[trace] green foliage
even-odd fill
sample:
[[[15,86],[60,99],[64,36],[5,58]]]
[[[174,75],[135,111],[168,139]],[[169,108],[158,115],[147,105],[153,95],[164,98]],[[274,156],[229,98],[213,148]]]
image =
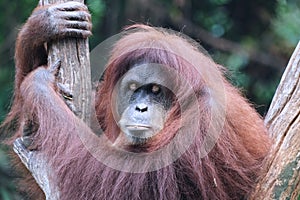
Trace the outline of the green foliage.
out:
[[[299,1],[290,1],[280,0],[278,1],[277,12],[277,18],[274,20],[273,25],[274,30],[278,37],[283,40],[286,44],[287,46],[294,47],[298,42],[300,38],[300,32],[299,28],[300,20],[300,5]]]
[[[15,199],[15,188],[10,175],[10,171],[11,171],[8,163],[9,163],[6,155],[6,151],[4,147],[0,145],[0,199],[6,200],[10,200]],[[0,123],[4,118],[7,112],[9,105],[9,99],[11,99],[12,89],[12,84],[13,80],[12,76],[14,71],[8,68],[0,68]]]
[[[9,105],[9,99],[13,98],[12,97],[13,81],[13,70],[10,68],[0,68],[0,95],[1,93],[0,102],[0,122],[3,120],[7,112]]]
[[[26,0],[22,0],[22,3],[18,0],[13,0],[7,1],[9,0],[3,0],[5,1],[0,1],[0,8],[2,8],[0,14],[0,22],[1,26],[0,30],[0,44],[6,40],[6,39],[9,35],[11,30],[15,29],[20,23],[25,21],[25,19],[29,16],[33,9],[37,4],[38,1]]]
[[[19,198],[15,191],[15,189],[16,189],[14,184],[12,181],[11,173],[11,169],[8,163],[9,163],[6,153],[7,152],[3,150],[6,149],[0,145],[0,199],[5,200],[21,199]]]
[[[204,28],[211,31],[212,34],[216,37],[220,37],[224,35],[232,26],[232,22],[229,16],[229,14],[222,4],[224,4],[228,2],[228,0],[211,0],[211,6],[210,4],[211,9],[206,10],[208,11],[199,10],[195,10],[194,16],[194,20],[199,23],[201,23]]]
[[[250,77],[246,75],[247,74],[241,72],[243,68],[249,62],[247,57],[245,55],[239,54],[233,54],[228,56],[226,61],[226,65],[228,69],[232,74],[234,78],[235,82],[235,86],[236,84],[237,86],[247,88],[250,83],[249,80]]]
[[[91,49],[97,45],[102,41],[103,37],[99,31],[101,28],[103,20],[104,17],[107,12],[107,2],[103,0],[86,0],[86,4],[88,7],[92,16],[93,31],[92,29],[93,34],[92,37],[89,38],[90,47]]]
[[[105,3],[103,0],[87,0],[86,3],[92,15],[92,21],[93,25],[95,25],[101,23],[103,17],[105,13],[106,4]]]

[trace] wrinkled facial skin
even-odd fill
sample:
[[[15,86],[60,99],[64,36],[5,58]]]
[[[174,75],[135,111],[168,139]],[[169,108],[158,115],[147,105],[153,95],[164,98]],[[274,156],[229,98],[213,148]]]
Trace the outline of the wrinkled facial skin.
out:
[[[118,108],[118,112],[121,117],[118,123],[122,133],[124,134],[131,144],[141,144],[145,143],[156,134],[163,129],[167,114],[174,100],[174,94],[168,88],[163,85],[170,79],[160,68],[155,68],[148,64],[144,64],[139,66],[135,66],[125,74],[120,82],[117,101]]]

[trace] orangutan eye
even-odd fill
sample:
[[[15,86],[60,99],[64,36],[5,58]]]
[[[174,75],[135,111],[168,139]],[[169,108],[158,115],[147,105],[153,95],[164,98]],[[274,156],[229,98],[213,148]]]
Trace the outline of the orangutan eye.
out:
[[[160,92],[160,87],[158,85],[154,84],[151,89],[152,93],[157,94]]]
[[[135,83],[131,83],[129,84],[129,88],[131,91],[135,91],[137,88],[137,84]]]

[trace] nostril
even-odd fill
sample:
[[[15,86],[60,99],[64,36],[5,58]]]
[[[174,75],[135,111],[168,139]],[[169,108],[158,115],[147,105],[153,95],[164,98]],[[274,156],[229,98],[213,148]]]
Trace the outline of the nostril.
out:
[[[146,107],[140,110],[142,112],[146,112],[148,109],[148,107]]]
[[[140,112],[144,112],[148,111],[148,109],[147,105],[143,104],[139,104],[141,105],[137,105],[135,109],[136,110]]]

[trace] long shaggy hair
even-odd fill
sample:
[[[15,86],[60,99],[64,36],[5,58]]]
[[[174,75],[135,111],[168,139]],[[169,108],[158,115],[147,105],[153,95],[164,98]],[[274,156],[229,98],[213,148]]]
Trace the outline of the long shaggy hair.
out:
[[[127,29],[126,33],[115,45],[111,53],[103,79],[98,88],[95,101],[96,115],[104,134],[99,136],[101,141],[102,137],[107,136],[112,144],[121,136],[120,129],[115,121],[113,112],[114,102],[112,101],[114,88],[122,76],[134,65],[140,63],[158,63],[173,69],[188,82],[175,80],[177,100],[169,112],[165,126],[161,132],[143,145],[126,146],[128,151],[143,153],[157,152],[172,142],[169,153],[161,153],[159,161],[153,161],[151,156],[140,158],[144,161],[138,164],[140,172],[130,172],[130,168],[135,168],[137,154],[128,154],[123,164],[124,170],[115,169],[102,163],[88,151],[82,141],[82,137],[92,140],[94,150],[113,162],[118,163],[117,157],[121,158],[123,154],[114,156],[116,147],[99,141],[86,125],[81,122],[67,107],[54,90],[49,92],[53,95],[49,98],[30,92],[30,83],[24,81],[22,105],[24,109],[12,111],[21,113],[28,118],[33,118],[39,125],[37,132],[33,137],[37,149],[44,153],[54,173],[52,181],[58,185],[61,199],[161,199],[245,199],[254,187],[261,170],[263,160],[269,152],[270,141],[262,119],[234,87],[230,85],[223,76],[223,68],[215,63],[194,43],[188,39],[173,33],[143,25],[137,25]],[[211,150],[203,151],[206,136],[217,141]],[[172,160],[172,153],[179,151],[183,153],[171,163],[155,168],[157,163]],[[220,85],[214,83],[216,77],[221,81]],[[221,129],[212,127],[214,125],[222,125]],[[222,99],[217,95],[223,95]]]

